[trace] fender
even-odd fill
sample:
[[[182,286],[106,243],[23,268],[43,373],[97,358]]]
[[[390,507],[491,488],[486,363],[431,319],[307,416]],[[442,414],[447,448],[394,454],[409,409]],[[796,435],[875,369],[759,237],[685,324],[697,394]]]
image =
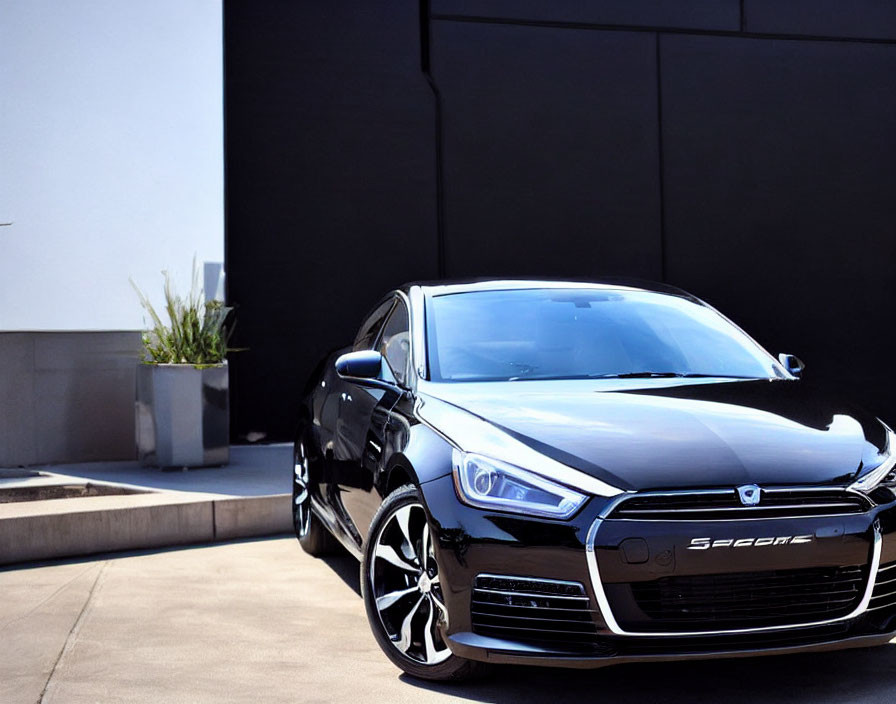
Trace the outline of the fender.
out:
[[[451,474],[451,446],[433,430],[421,423],[414,423],[407,434],[408,440],[404,448],[398,449],[387,458],[382,472],[375,483],[376,488],[381,496],[386,496],[395,486],[393,479],[395,470],[406,474],[414,484],[418,486],[447,475]]]

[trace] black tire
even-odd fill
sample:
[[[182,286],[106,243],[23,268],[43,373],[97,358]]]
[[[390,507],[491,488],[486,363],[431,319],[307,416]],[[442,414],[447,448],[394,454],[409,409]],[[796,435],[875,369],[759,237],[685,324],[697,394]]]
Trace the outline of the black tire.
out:
[[[297,538],[304,551],[316,557],[337,553],[342,549],[339,542],[312,511],[310,499],[309,460],[304,433],[300,433],[294,445],[294,463],[292,507],[294,530]]]
[[[437,565],[429,541],[429,526],[418,490],[413,485],[405,485],[395,490],[384,500],[372,521],[361,564],[361,588],[369,623],[378,644],[389,659],[405,673],[421,679],[437,681],[462,681],[481,676],[488,669],[485,663],[465,659],[452,654],[442,638],[439,625],[445,614]],[[400,544],[396,550],[389,542]],[[408,552],[414,552],[414,558],[408,558]]]

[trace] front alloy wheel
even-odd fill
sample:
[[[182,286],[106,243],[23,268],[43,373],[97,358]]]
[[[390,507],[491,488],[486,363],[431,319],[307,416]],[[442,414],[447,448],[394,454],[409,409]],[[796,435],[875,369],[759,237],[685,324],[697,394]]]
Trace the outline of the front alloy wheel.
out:
[[[370,623],[379,644],[389,658],[408,674],[427,679],[446,680],[467,678],[479,669],[480,664],[453,656],[442,635],[442,628],[447,625],[448,613],[443,601],[441,581],[426,513],[414,486],[404,486],[387,497],[372,523],[362,565],[362,589]]]
[[[444,661],[451,654],[439,632],[439,624],[447,620],[447,612],[442,602],[440,580],[432,549],[428,525],[423,507],[418,503],[403,505],[390,514],[379,531],[373,549],[373,559],[368,566],[371,591],[379,617],[394,646],[407,657],[426,666]]]

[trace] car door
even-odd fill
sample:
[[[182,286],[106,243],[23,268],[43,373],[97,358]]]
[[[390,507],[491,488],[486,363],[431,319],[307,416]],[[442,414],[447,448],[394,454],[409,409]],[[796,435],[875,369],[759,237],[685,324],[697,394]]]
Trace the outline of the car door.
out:
[[[390,296],[379,304],[365,317],[351,347],[341,351],[331,359],[331,366],[326,375],[327,392],[320,416],[321,446],[323,450],[325,468],[321,491],[326,497],[326,504],[333,509],[336,518],[350,536],[360,543],[360,537],[344,505],[343,493],[365,485],[358,461],[363,445],[363,436],[359,431],[367,422],[361,409],[365,402],[368,406],[371,396],[359,394],[359,387],[338,377],[332,365],[339,353],[374,349],[385,321],[395,303],[394,297]]]
[[[362,540],[382,499],[374,489],[374,477],[381,463],[385,429],[393,407],[400,398],[399,394],[379,389],[374,389],[343,381],[344,387],[338,393],[337,437],[340,465],[337,475],[339,500],[347,515],[351,533]],[[407,307],[401,298],[395,297],[380,332],[371,343],[368,339],[369,348],[380,351],[385,361],[383,372],[386,378],[402,386],[406,384],[409,366],[409,320]]]

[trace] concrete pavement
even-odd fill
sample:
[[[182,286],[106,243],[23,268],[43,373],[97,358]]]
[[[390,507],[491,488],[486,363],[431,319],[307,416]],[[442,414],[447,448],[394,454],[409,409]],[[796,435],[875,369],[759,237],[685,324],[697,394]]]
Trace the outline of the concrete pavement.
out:
[[[410,702],[501,702],[588,701],[689,703],[696,702],[892,702],[896,696],[896,644],[870,650],[745,660],[624,666],[593,671],[570,671],[533,668],[499,668],[487,681],[457,686],[423,683],[401,675],[376,648],[358,592],[358,564],[349,556],[318,560],[306,556],[292,537],[207,545],[39,566],[24,566],[0,571],[0,703],[153,702],[340,702],[382,704]]]

